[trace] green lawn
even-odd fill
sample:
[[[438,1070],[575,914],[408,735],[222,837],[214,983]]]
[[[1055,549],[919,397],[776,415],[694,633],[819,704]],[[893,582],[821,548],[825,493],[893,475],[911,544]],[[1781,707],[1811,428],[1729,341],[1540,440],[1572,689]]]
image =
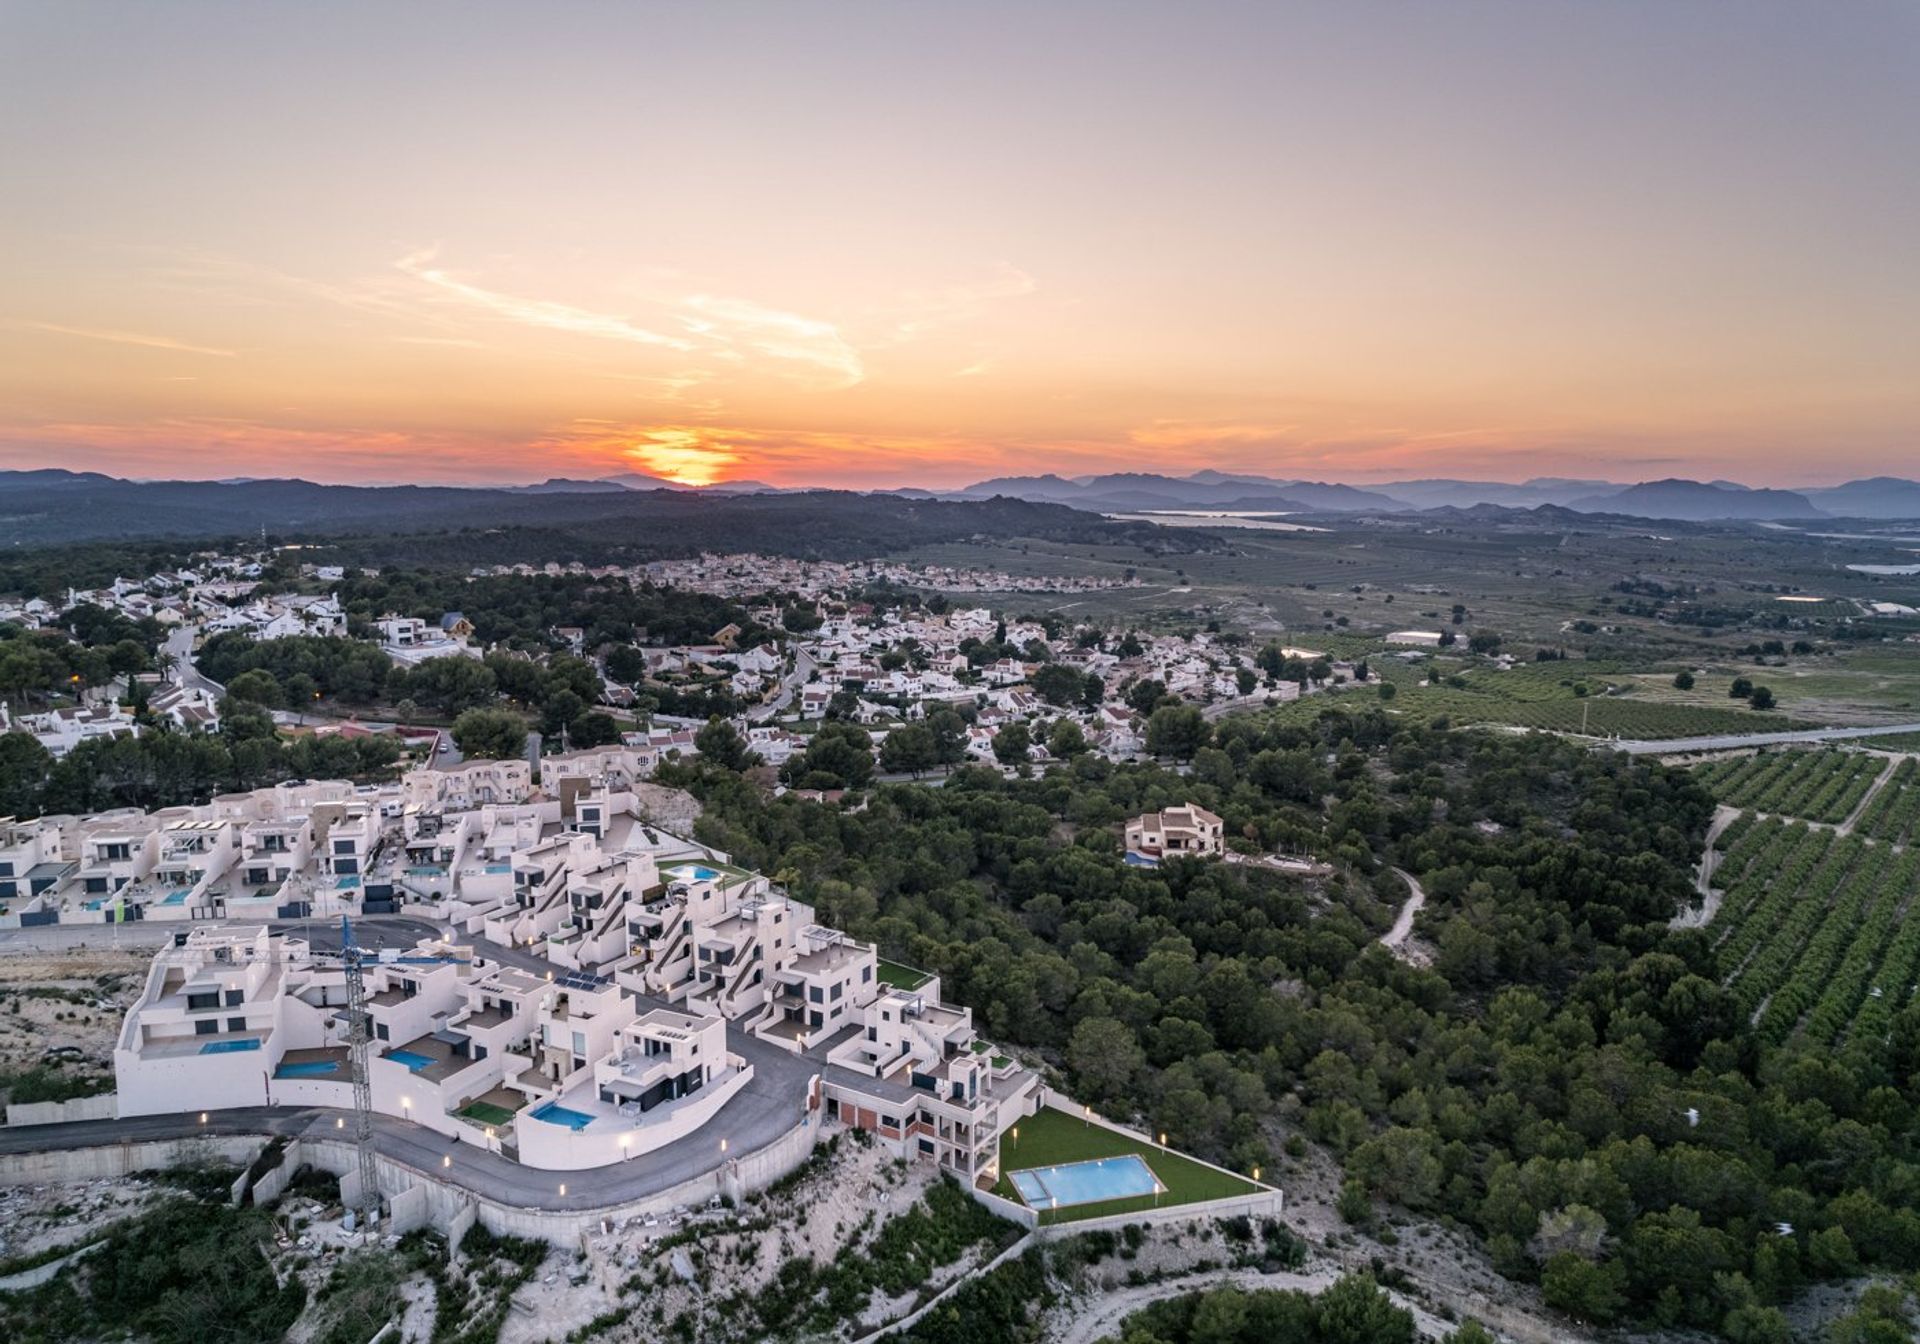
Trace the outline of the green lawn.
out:
[[[511,1124],[514,1118],[514,1112],[493,1104],[484,1102],[473,1102],[456,1112],[459,1117],[497,1128]]]
[[[932,978],[929,973],[897,963],[882,959],[877,962],[877,974],[882,982],[894,988],[909,991],[917,990]]]
[[[1007,1173],[1105,1157],[1134,1154],[1142,1157],[1166,1190],[1162,1194],[1096,1202],[1040,1213],[1041,1223],[1066,1222],[1253,1194],[1261,1188],[1252,1182],[1212,1168],[1175,1153],[1088,1122],[1069,1113],[1045,1107],[1035,1115],[1019,1121],[1002,1135],[1000,1150],[1001,1177],[993,1193],[1017,1203],[1024,1203]]]

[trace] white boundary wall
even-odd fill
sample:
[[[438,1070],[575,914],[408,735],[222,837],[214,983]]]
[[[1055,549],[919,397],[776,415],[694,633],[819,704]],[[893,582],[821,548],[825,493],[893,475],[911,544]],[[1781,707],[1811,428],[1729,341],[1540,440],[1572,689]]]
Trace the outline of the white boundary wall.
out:
[[[109,1093],[66,1101],[10,1104],[5,1109],[5,1123],[9,1126],[24,1126],[117,1118],[117,1094]]]

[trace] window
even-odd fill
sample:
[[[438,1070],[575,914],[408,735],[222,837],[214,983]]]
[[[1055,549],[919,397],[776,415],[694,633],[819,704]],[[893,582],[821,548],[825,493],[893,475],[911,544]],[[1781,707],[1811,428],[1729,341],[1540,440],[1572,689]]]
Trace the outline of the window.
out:
[[[229,1007],[241,1005],[244,1001],[244,989],[226,989],[224,996],[224,1005]]]
[[[356,851],[356,843],[353,839],[337,840],[333,842],[333,852],[337,855],[353,855]]]
[[[383,1041],[390,1039],[389,1027],[384,1023],[376,1023],[374,1029],[376,1038]]]
[[[844,986],[842,983],[835,983],[831,988],[831,998],[836,1001],[842,998]]]
[[[190,1011],[200,1011],[220,1007],[220,995],[218,991],[204,991],[188,994],[187,999],[187,1006]]]
[[[862,983],[870,983],[873,977],[873,966],[862,966]]]
[[[824,1002],[824,997],[822,989],[818,986],[810,986],[808,992],[809,1001],[813,1003],[820,1003]]]
[[[219,1026],[217,1019],[204,1019],[194,1023],[196,1036],[212,1035],[217,1033]]]
[[[244,1016],[227,1018],[227,1030],[231,1032],[243,1032],[247,1030],[247,1022]]]

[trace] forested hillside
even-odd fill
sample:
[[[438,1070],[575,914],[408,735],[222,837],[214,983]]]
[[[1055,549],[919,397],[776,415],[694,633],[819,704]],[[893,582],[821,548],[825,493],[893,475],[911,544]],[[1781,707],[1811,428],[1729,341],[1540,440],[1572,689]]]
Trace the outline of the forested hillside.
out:
[[[687,772],[709,804],[701,835],[784,880],[829,921],[878,940],[884,953],[939,972],[994,1036],[1046,1058],[1078,1096],[1166,1131],[1173,1143],[1245,1169],[1306,1138],[1339,1156],[1351,1182],[1342,1207],[1364,1222],[1371,1200],[1459,1220],[1478,1233],[1502,1273],[1540,1282],[1549,1303],[1585,1320],[1689,1324],[1748,1340],[1786,1338],[1774,1305],[1810,1281],[1920,1263],[1920,1169],[1913,1144],[1920,1010],[1906,1009],[1883,1041],[1840,1058],[1792,1039],[1764,1045],[1719,980],[1706,936],[1666,928],[1689,888],[1713,802],[1685,773],[1540,736],[1508,737],[1397,725],[1384,715],[1330,713],[1306,728],[1228,720],[1195,756],[1191,775],[1084,759],[1038,780],[965,772],[941,788],[881,787],[861,810],[764,796],[723,771]],[[1116,825],[1126,815],[1192,798],[1217,811],[1249,849],[1310,849],[1337,862],[1325,880],[1200,860],[1143,870],[1122,863]],[[1419,875],[1430,895],[1417,930],[1435,954],[1428,970],[1398,960],[1375,943],[1403,889],[1388,864]]]

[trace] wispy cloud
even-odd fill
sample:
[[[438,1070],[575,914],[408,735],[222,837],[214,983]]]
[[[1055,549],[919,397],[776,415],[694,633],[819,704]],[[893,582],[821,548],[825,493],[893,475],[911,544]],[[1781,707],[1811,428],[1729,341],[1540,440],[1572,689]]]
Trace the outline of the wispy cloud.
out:
[[[404,257],[396,264],[399,270],[464,303],[518,323],[576,334],[683,351],[694,348],[688,341],[643,327],[623,315],[601,313],[548,300],[530,299],[494,291],[456,278],[435,264],[435,254],[429,250]]]
[[[979,318],[993,303],[1032,295],[1039,287],[1034,277],[1015,266],[1002,262],[989,277],[981,280],[951,284],[928,290],[911,291],[901,297],[886,320],[886,331],[879,343],[902,344],[934,330]]]
[[[232,350],[202,346],[161,336],[115,330],[76,327],[35,321],[25,321],[12,324],[17,327],[96,341],[222,358],[235,358],[238,352]]]
[[[862,381],[865,371],[861,355],[846,341],[833,323],[743,300],[696,293],[679,300],[679,319],[686,328],[730,351],[744,349],[769,358],[796,363],[822,372],[830,387],[850,387]]]

